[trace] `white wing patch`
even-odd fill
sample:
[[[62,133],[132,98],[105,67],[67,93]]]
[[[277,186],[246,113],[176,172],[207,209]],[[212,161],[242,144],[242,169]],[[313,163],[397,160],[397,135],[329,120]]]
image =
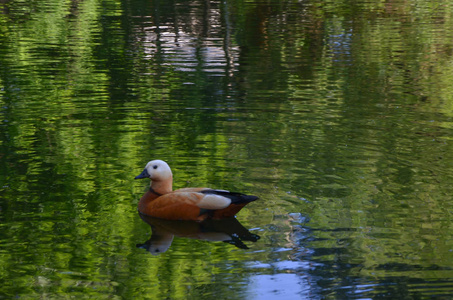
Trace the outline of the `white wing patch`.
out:
[[[231,204],[231,200],[228,198],[222,196],[211,194],[207,194],[207,195],[203,197],[199,203],[198,202],[197,206],[204,209],[222,209],[227,207]]]

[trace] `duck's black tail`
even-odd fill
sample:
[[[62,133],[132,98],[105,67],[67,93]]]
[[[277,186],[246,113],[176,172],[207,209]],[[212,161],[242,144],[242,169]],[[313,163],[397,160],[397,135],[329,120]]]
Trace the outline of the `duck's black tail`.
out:
[[[241,193],[226,191],[227,190],[223,190],[207,189],[209,190],[205,190],[201,191],[201,193],[206,194],[213,194],[225,197],[230,199],[232,204],[239,204],[248,203],[257,200],[258,198],[257,196],[241,194]]]

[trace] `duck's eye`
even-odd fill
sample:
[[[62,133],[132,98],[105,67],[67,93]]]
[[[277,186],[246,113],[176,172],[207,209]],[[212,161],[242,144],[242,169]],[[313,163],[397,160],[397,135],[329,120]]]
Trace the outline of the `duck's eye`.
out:
[[[154,164],[153,169],[157,169],[158,167],[159,166],[155,165]]]

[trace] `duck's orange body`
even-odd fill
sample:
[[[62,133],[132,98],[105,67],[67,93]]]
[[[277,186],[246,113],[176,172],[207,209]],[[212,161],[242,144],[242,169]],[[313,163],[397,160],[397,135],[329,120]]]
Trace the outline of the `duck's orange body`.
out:
[[[144,171],[135,179],[146,178],[151,178],[151,183],[150,188],[141,198],[138,205],[138,210],[142,213],[154,217],[171,220],[192,220],[201,221],[209,218],[216,219],[228,218],[233,216],[237,213],[247,204],[259,198],[257,197],[221,190],[217,190],[206,188],[186,188],[172,191],[172,175],[171,170],[166,162],[159,160],[155,160],[148,163]]]

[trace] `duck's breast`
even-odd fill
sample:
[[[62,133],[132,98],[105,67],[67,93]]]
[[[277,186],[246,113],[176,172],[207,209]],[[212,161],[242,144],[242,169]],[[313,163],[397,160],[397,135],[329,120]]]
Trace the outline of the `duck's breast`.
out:
[[[197,220],[200,215],[200,208],[195,204],[199,202],[203,195],[197,195],[197,193],[183,192],[185,193],[177,193],[173,192],[161,196],[152,201],[147,203],[146,207],[142,208],[141,212],[147,215],[159,218],[167,219],[172,220]]]

